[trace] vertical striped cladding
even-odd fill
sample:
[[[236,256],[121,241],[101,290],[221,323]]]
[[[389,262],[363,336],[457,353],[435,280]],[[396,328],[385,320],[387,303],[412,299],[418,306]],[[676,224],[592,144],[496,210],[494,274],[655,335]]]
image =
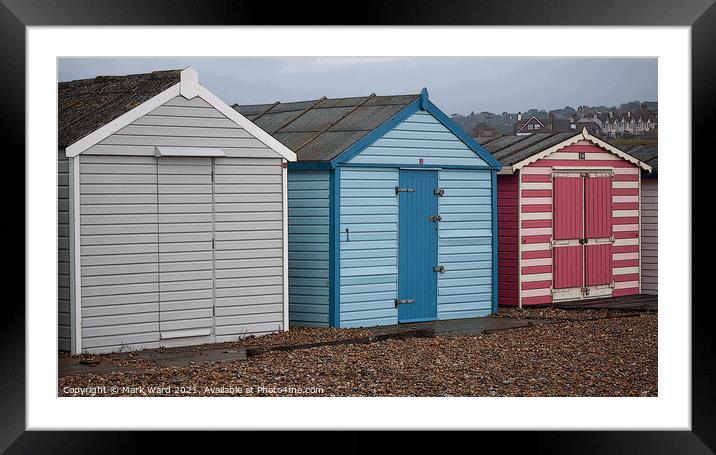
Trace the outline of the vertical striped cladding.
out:
[[[397,297],[398,219],[398,198],[395,193],[395,187],[399,185],[399,170],[395,169],[342,168],[340,176],[340,228],[338,234],[340,238],[340,327],[372,326],[397,324],[397,310],[393,301]]]
[[[330,176],[329,171],[311,171],[291,170],[288,174],[289,236],[289,295],[290,323],[297,325],[320,326],[328,327],[329,323],[329,242]]]
[[[443,219],[439,224],[438,253],[438,263],[444,266],[446,271],[438,275],[438,319],[451,319],[484,316],[492,312],[492,186],[491,172],[487,170],[440,170],[439,175],[439,185],[445,192],[444,196],[439,198],[439,213]]]
[[[519,174],[512,174],[508,175],[497,175],[498,193],[498,297],[500,305],[518,305],[519,272],[518,259],[519,250],[518,239],[518,225],[519,219],[518,209]]]
[[[70,231],[69,208],[69,172],[70,160],[66,158],[64,150],[58,150],[58,198],[57,202],[58,218],[58,249],[57,253],[58,261],[57,277],[58,281],[57,287],[58,321],[58,349],[63,350],[70,350],[71,335],[70,310],[70,262],[69,239]]]
[[[158,107],[87,150],[82,154],[113,155],[132,155],[155,156],[155,146],[220,148],[230,157],[259,158],[275,158],[279,155],[199,97],[189,100],[179,96]]]
[[[215,332],[217,341],[235,340],[248,334],[263,334],[283,329],[283,273],[283,243],[282,168],[280,159],[214,158],[215,182],[214,186],[215,262]]]
[[[429,113],[421,111],[412,115],[391,130],[352,159],[349,163],[362,164],[380,164],[419,165],[419,159],[423,158],[425,166],[452,165],[487,165],[484,161],[479,157],[456,136]]]
[[[92,156],[80,154],[80,215],[82,350],[92,352],[102,352],[153,347],[159,347],[158,207],[157,186],[157,160],[153,157]]]
[[[638,194],[640,176],[638,167],[588,141],[581,141],[562,149],[521,169],[521,245],[521,299],[523,305],[551,303],[550,288],[553,284],[552,263],[552,253],[549,242],[552,235],[553,209],[551,171],[552,167],[587,169],[612,169],[614,173],[611,186],[612,220],[615,242],[612,248],[612,275],[615,282],[614,296],[634,294],[639,293],[639,199]],[[579,159],[580,153],[584,153],[584,159]]]
[[[642,293],[658,294],[658,178],[645,178],[641,180],[641,234],[642,240],[641,251],[642,265],[641,269],[642,287]]]

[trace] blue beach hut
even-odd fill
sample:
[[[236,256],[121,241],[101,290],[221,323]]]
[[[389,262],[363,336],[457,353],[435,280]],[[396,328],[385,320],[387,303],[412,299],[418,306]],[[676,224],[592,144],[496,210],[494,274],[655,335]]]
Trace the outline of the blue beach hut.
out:
[[[497,211],[496,174],[502,165],[452,121],[430,101],[426,89],[419,94],[391,96],[370,96],[255,105],[233,105],[236,110],[296,153],[299,161],[288,164],[289,248],[289,323],[297,325],[343,327],[364,327],[413,322],[486,316],[497,309]]]

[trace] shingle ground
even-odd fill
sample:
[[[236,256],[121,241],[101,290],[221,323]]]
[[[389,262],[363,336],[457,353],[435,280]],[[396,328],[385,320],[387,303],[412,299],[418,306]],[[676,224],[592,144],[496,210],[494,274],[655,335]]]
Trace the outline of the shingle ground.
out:
[[[236,362],[192,365],[185,367],[154,367],[114,373],[64,377],[59,380],[58,395],[73,395],[72,387],[97,387],[84,390],[86,394],[106,396],[177,395],[202,396],[250,395],[275,396],[657,396],[657,314],[647,313],[626,317],[579,320],[575,311],[569,311],[574,319],[547,325],[541,325],[497,332],[477,337],[445,337],[390,340],[364,345],[338,345],[284,352],[276,351]],[[298,330],[292,337],[303,340],[320,336],[321,329],[310,329],[302,334]],[[271,344],[268,338],[263,343]]]

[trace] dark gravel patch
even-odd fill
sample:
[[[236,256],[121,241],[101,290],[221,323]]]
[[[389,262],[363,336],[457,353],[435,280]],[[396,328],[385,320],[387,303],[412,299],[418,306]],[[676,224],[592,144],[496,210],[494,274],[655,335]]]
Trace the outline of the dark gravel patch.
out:
[[[65,377],[59,380],[58,395],[76,395],[64,387],[98,387],[84,393],[99,396],[135,396],[160,394],[149,386],[166,387],[160,395],[215,396],[240,395],[265,396],[657,396],[657,314],[647,313],[632,317],[569,321],[497,332],[477,337],[444,337],[391,340],[365,345],[342,345],[283,352],[274,351],[240,362],[204,364],[185,367],[154,367],[141,370]],[[122,389],[123,386],[143,389]],[[115,394],[111,387],[119,387]]]
[[[610,309],[578,309],[561,309],[549,307],[528,307],[520,309],[516,307],[498,307],[498,313],[490,315],[489,317],[498,318],[531,319],[570,320],[587,320],[611,317],[625,317],[636,316],[644,312],[634,311],[626,311]]]
[[[59,352],[59,357],[70,358],[98,365],[113,365],[125,367],[149,368],[155,364],[148,357],[151,350],[151,354],[193,353],[217,350],[231,351],[248,347],[260,347],[280,345],[312,343],[323,341],[330,341],[365,337],[374,334],[370,329],[347,329],[325,328],[297,327],[285,332],[280,332],[259,336],[248,336],[238,341],[206,344],[194,346],[163,348],[141,351],[104,354],[83,354],[73,355],[63,351]]]

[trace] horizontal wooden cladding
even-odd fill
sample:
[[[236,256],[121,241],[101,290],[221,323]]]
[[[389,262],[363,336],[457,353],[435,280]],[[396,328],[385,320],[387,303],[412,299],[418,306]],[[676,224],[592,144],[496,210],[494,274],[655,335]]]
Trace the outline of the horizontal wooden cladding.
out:
[[[498,235],[492,232],[492,222],[491,175],[489,171],[464,170],[440,170],[439,175],[439,187],[445,190],[445,195],[439,199],[439,212],[443,218],[440,224],[438,243],[438,262],[445,267],[445,273],[438,274],[438,319],[449,319],[484,316],[490,313],[492,294],[492,235]],[[475,200],[467,199],[472,193],[476,196]],[[498,211],[498,224],[501,217]],[[516,239],[511,243],[516,246]]]
[[[429,113],[421,111],[412,115],[396,126],[352,159],[350,163],[379,164],[394,164],[417,165],[420,158],[425,166],[436,165],[483,165],[487,164],[470,149],[456,136]]]
[[[519,274],[518,241],[518,209],[519,173],[508,175],[498,175],[497,180],[498,202],[498,280],[498,297],[500,305],[517,305],[519,296],[518,291]],[[514,255],[507,257],[503,255],[507,252],[514,252]]]
[[[100,142],[101,145],[126,145],[178,147],[215,147],[220,148],[224,147],[235,148],[258,148],[263,144],[255,138],[215,138],[193,137],[176,137],[154,136],[119,135],[115,134]]]
[[[83,153],[83,155],[104,156],[122,156],[153,157],[156,155],[156,145],[114,145],[98,144],[93,146]],[[277,154],[272,150],[265,147],[220,147],[227,157],[236,158],[278,158]],[[198,148],[195,146],[186,148]]]
[[[82,154],[81,235],[83,301],[84,349],[93,352],[105,352],[128,346],[133,349],[159,346],[160,337],[173,337],[210,329],[214,322],[213,307],[214,292],[223,310],[215,316],[224,338],[238,337],[254,327],[261,333],[283,324],[283,241],[281,159],[271,158],[216,158],[213,167],[221,181],[212,183],[212,163],[211,158],[119,156],[86,155]],[[265,307],[254,306],[255,314],[243,307],[254,301],[266,301]],[[212,212],[212,186],[217,200]],[[215,258],[212,250],[212,236],[216,239]],[[265,295],[275,296],[270,302],[265,300]]]
[[[155,156],[155,146],[184,147],[221,148],[229,157],[272,157],[279,158],[279,155],[238,125],[200,98],[188,100],[195,104],[185,105],[187,100],[180,96],[171,100],[116,132],[83,153],[90,155],[106,155]]]
[[[58,239],[57,292],[58,330],[58,349],[66,351],[71,350],[70,295],[71,282],[70,263],[70,240],[69,209],[70,199],[69,195],[70,187],[70,160],[66,158],[63,150],[58,150],[57,164],[58,168],[57,180],[58,196],[57,202],[58,206]]]
[[[641,209],[642,213],[641,224],[642,255],[641,276],[642,284],[641,288],[642,292],[647,293],[654,294],[658,293],[658,180],[655,178],[643,179],[641,183]]]
[[[282,216],[283,210],[282,195],[281,160],[245,163],[240,159],[216,158],[214,162],[215,181],[214,186],[215,213],[214,217],[215,257],[215,293],[217,300],[221,298],[222,311],[216,314],[216,336],[228,337],[242,335],[250,326],[256,330],[273,324],[276,328],[283,327],[283,306],[272,300],[273,305],[254,306],[252,312],[247,309],[246,296],[278,295],[283,293],[283,274],[288,272],[283,269],[282,241],[284,234]],[[263,196],[263,202],[256,202],[254,195]],[[231,216],[232,213],[244,214],[241,216]]]
[[[330,175],[328,171],[301,171],[296,170],[288,173],[289,223],[289,315],[290,323],[296,325],[329,326],[329,299],[328,294],[329,282],[328,278],[329,272],[329,197]]]
[[[398,185],[398,169],[354,169],[342,168],[340,172],[340,226],[338,235],[340,239],[340,318],[342,327],[383,325],[397,323],[397,313],[394,303],[397,294],[397,258],[398,200],[393,189]],[[372,257],[372,262],[360,261]]]

